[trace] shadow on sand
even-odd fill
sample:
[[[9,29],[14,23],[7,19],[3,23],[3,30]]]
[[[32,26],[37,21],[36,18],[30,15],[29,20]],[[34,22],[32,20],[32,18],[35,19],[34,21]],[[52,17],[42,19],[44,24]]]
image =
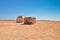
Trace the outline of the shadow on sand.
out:
[[[23,25],[33,25],[31,24],[20,24]]]

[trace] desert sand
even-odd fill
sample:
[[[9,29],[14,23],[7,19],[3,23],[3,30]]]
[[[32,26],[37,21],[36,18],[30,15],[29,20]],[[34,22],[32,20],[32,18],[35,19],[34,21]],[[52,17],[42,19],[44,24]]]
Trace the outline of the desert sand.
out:
[[[4,21],[0,21],[0,40],[60,40],[60,21],[37,21],[36,24],[30,25],[25,25],[22,23],[15,23],[17,22],[10,20],[12,21],[8,21],[4,20],[6,21],[2,20]]]

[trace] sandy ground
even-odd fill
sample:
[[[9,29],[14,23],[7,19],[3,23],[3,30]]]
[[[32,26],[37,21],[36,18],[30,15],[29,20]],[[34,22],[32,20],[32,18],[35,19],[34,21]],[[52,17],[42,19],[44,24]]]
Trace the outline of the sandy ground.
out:
[[[36,24],[30,25],[24,25],[21,23],[17,23],[14,21],[0,21],[0,40],[60,40],[60,21],[37,21]]]

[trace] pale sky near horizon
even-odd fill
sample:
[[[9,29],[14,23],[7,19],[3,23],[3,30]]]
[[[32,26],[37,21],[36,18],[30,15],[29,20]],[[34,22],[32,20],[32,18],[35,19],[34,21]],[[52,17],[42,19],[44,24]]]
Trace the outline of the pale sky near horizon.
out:
[[[0,0],[0,20],[15,20],[17,16],[33,16],[37,18],[37,19],[44,20],[53,20],[60,21],[60,0]]]

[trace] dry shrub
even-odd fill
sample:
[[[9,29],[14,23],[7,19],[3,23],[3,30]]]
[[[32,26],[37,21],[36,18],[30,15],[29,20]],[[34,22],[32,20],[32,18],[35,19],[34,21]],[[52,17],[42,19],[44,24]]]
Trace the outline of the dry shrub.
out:
[[[16,23],[20,23],[24,22],[24,16],[18,16],[16,20]]]
[[[25,17],[24,20],[24,24],[32,24],[36,23],[36,18],[34,17]]]

